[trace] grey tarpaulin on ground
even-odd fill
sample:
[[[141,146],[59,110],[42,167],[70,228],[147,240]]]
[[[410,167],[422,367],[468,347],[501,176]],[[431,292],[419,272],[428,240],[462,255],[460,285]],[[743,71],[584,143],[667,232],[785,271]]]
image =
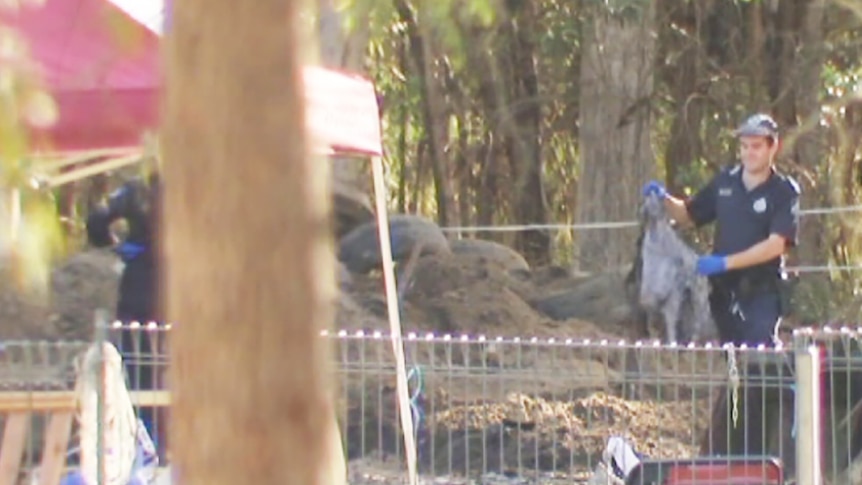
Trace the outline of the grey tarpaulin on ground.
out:
[[[645,310],[661,316],[664,321],[665,339],[669,342],[695,342],[712,338],[716,334],[709,307],[709,285],[706,278],[696,273],[697,254],[677,234],[668,217],[662,200],[654,195],[645,198],[640,210],[640,216],[643,232],[640,250],[641,264],[641,278],[639,292],[639,303]]]

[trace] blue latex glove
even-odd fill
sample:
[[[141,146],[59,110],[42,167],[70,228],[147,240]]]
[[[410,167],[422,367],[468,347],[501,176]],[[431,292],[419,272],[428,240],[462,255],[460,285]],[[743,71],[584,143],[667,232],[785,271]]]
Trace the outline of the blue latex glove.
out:
[[[652,180],[644,185],[642,191],[643,196],[646,197],[652,195],[656,195],[663,200],[667,196],[667,192],[664,186],[658,181]]]
[[[725,257],[714,255],[706,255],[698,258],[697,265],[697,273],[704,276],[708,276],[723,272],[727,270],[727,262]]]
[[[138,244],[127,242],[123,242],[115,248],[115,251],[123,262],[127,263],[132,260],[145,251],[145,246]]]

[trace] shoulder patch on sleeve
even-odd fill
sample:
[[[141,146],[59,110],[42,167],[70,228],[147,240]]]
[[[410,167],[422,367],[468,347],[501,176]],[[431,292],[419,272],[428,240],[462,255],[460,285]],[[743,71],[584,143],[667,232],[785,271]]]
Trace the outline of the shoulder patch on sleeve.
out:
[[[792,177],[788,175],[783,176],[784,181],[789,188],[793,191],[795,195],[801,195],[801,187],[797,181]]]

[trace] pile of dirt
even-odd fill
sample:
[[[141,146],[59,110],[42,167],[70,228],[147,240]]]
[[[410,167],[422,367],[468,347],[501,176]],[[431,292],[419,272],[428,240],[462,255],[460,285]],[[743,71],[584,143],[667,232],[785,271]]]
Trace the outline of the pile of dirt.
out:
[[[571,276],[564,268],[554,267],[526,270],[498,258],[485,256],[481,251],[471,250],[464,252],[439,251],[419,257],[409,275],[399,274],[403,330],[457,335],[582,337],[620,339],[631,327],[626,320],[629,305],[621,297],[622,275],[601,275],[591,278]],[[54,340],[91,338],[95,311],[101,307],[113,313],[116,300],[118,277],[117,258],[108,250],[89,250],[73,255],[53,270],[50,294],[45,298],[38,298],[16,290],[5,276],[0,290],[0,339],[41,339]],[[355,274],[339,263],[337,277],[341,292],[334,329],[388,331],[387,309],[382,275],[379,270]],[[398,264],[399,273],[403,273],[403,264]]]
[[[0,267],[0,340],[46,339],[50,337],[51,333],[47,296],[22,292],[16,284],[14,274],[7,265],[3,264]]]
[[[570,276],[563,268],[551,267],[532,272],[507,270],[505,265],[479,254],[438,253],[419,257],[411,274],[400,276],[402,323],[404,331],[431,332],[436,334],[537,337],[545,336],[618,339],[632,335],[630,320],[631,311],[627,302],[621,298],[623,281],[622,275],[602,275],[591,278]],[[361,319],[350,313],[350,318],[338,318],[335,326],[340,329],[367,330],[367,325],[375,322],[374,329],[388,330],[383,279],[378,271],[367,274],[351,274],[351,282],[343,297],[352,299],[365,311]]]
[[[540,337],[544,336],[606,338],[641,337],[632,333],[631,308],[626,299],[623,274],[605,274],[592,277],[574,276],[565,268],[554,266],[533,269],[518,252],[496,241],[470,239],[452,240],[430,219],[416,215],[392,214],[390,220],[390,236],[397,271],[403,330],[441,334]],[[53,270],[50,295],[40,299],[0,286],[0,339],[41,339],[54,340],[91,338],[96,309],[114,310],[118,283],[118,261],[111,251],[91,249],[74,255]],[[337,191],[335,215],[339,222],[337,279],[341,292],[334,329],[389,330],[376,222],[371,219],[370,202],[345,189]],[[0,263],[0,285],[8,284],[8,280]]]
[[[554,434],[556,441],[578,455],[598,455],[606,443],[607,437],[612,435],[627,436],[636,448],[648,456],[659,457],[685,456],[693,453],[697,446],[698,438],[689,425],[698,417],[702,429],[706,428],[709,407],[707,400],[697,403],[698,415],[693,415],[691,402],[679,403],[652,403],[636,401],[627,401],[615,396],[599,392],[576,400],[552,400],[516,393],[510,394],[505,402],[478,404],[446,410],[435,417],[435,422],[445,429],[464,429],[467,422],[470,429],[487,429],[495,427],[506,427],[521,428],[522,433],[530,432],[545,436],[550,442]]]
[[[482,333],[512,335],[527,335],[544,330],[548,327],[548,319],[536,313],[523,298],[527,285],[514,279],[506,273],[503,267],[478,255],[450,253],[428,256],[419,260],[406,292],[405,299],[409,304],[422,308],[426,313],[427,321],[422,323],[422,328],[440,333],[464,333],[473,335]]]
[[[674,458],[696,456],[709,423],[710,402],[705,399],[686,403],[630,401],[601,392],[596,392],[580,398],[554,400],[512,392],[501,401],[428,407],[437,411],[428,414],[419,432],[418,449],[419,466],[423,472],[435,475],[444,472],[467,475],[487,472],[510,473],[522,469],[538,471],[587,471],[596,465],[610,436],[624,436],[637,451],[652,458]],[[352,459],[368,455],[362,450],[373,449],[385,455],[398,454],[398,444],[394,406],[381,416],[370,415],[346,429],[348,454]]]
[[[106,309],[111,313],[115,307],[118,283],[117,260],[111,252],[106,250],[88,250],[73,255],[56,266],[52,272],[49,292],[45,295],[39,295],[23,290],[15,284],[7,265],[0,266],[0,340],[30,339],[59,340],[78,340],[91,338],[96,309]]]
[[[119,278],[119,260],[108,250],[90,250],[76,254],[57,267],[53,273],[50,323],[55,332],[54,336],[59,339],[91,339],[96,309],[107,309],[112,316],[116,304]]]

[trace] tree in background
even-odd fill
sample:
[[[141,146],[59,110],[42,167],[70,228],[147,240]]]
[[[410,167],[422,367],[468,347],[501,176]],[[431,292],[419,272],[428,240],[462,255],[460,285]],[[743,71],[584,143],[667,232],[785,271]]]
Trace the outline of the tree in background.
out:
[[[784,145],[778,166],[795,177],[803,187],[803,208],[857,205],[862,198],[862,136],[862,103],[858,98],[861,72],[859,35],[862,18],[861,0],[790,0],[782,2],[660,0],[559,1],[477,0],[472,2],[407,0],[384,3],[369,0],[331,0],[344,6],[346,21],[369,38],[364,65],[386,101],[382,122],[395,211],[434,216],[441,225],[484,226],[634,221],[640,186],[651,177],[663,178],[675,194],[691,194],[717,171],[737,158],[737,146],[729,131],[754,111],[771,111],[782,126]],[[596,272],[632,264],[635,229],[620,228],[609,230],[576,230],[464,231],[464,235],[498,240],[520,252],[533,267],[556,263]],[[792,254],[792,265],[857,265],[862,251],[858,211],[803,216],[800,248]],[[804,273],[796,300],[796,320],[807,323],[858,318],[862,303],[858,272]],[[686,234],[701,250],[708,250],[709,228]]]
[[[187,484],[312,484],[324,482],[327,430],[334,425],[325,342],[318,335],[333,320],[334,264],[329,232],[326,163],[312,163],[305,138],[299,48],[298,0],[275,0],[250,2],[186,0],[176,2],[167,43],[167,71],[163,131],[165,206],[164,229],[167,317],[176,324],[172,342],[172,389],[174,393],[171,446],[180,481]]]
[[[28,168],[28,132],[32,127],[47,128],[58,120],[58,108],[45,86],[39,70],[35,69],[24,38],[3,17],[0,21],[0,38],[3,81],[0,85],[0,173],[0,267],[2,278],[10,277],[16,288],[47,299],[52,265],[64,252],[64,242],[58,221],[54,196],[50,191],[34,188]],[[38,0],[0,3],[0,15],[15,15],[18,8],[39,8]]]
[[[346,20],[337,7],[336,0],[315,0],[317,5],[317,33],[319,44],[319,63],[327,68],[342,69],[351,72],[365,74],[363,64],[365,51],[369,34],[367,20],[357,19],[352,24],[356,27],[349,32],[345,32],[344,25]],[[352,158],[334,156],[332,160],[332,168],[330,172],[336,184],[345,184],[356,190],[371,191],[371,185],[366,164],[358,163]]]
[[[648,180],[654,171],[655,159],[650,139],[655,49],[655,2],[633,2],[615,9],[605,6],[593,7],[582,40],[580,80],[580,116],[579,125],[580,169],[575,220],[581,223],[593,223],[630,220],[636,212],[641,194],[636,188],[640,181]],[[602,229],[582,232],[575,237],[578,244],[577,268],[594,271],[622,266],[630,260],[635,241],[635,231],[621,231],[617,229]]]

